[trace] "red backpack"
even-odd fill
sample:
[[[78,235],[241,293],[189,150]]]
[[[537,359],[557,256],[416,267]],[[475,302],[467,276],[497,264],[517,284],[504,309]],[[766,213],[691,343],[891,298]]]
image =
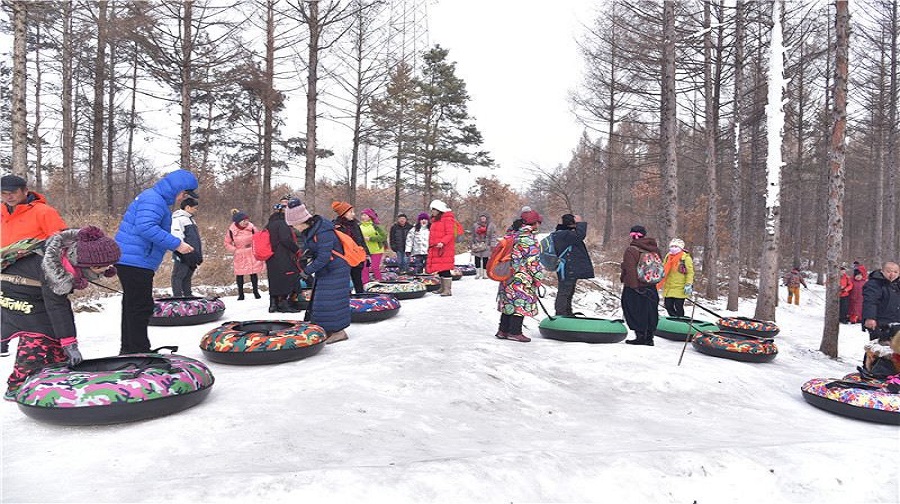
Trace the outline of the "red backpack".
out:
[[[269,229],[264,229],[260,232],[253,234],[252,241],[252,251],[256,260],[261,261],[265,261],[272,257],[274,253],[271,245]]]
[[[487,263],[486,268],[487,276],[496,281],[504,281],[510,279],[513,273],[511,266],[511,253],[515,240],[515,236],[506,236],[500,240],[498,244],[493,248]]]

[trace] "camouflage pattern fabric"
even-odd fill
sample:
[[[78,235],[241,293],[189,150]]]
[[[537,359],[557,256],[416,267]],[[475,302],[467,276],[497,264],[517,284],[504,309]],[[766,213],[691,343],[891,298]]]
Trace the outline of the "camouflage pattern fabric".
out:
[[[777,348],[773,341],[769,339],[760,339],[749,337],[742,337],[738,335],[729,335],[717,333],[701,332],[693,340],[696,345],[717,349],[733,353],[740,353],[756,355],[768,355],[777,354]]]
[[[252,320],[237,322],[227,322],[205,334],[200,343],[200,349],[211,352],[269,352],[293,349],[315,345],[324,341],[327,337],[325,330],[320,326],[306,322],[291,320],[278,321],[268,320]],[[243,330],[241,326],[249,326],[255,324],[277,324],[284,323],[289,325],[284,329],[266,333]]]
[[[404,293],[412,293],[424,291],[426,290],[426,286],[420,282],[413,282],[403,281],[389,282],[385,281],[381,282],[376,281],[365,284],[364,288],[367,292],[371,292],[387,294]]]
[[[400,307],[400,303],[394,296],[386,294],[370,296],[351,295],[350,300],[350,304],[351,312],[357,313],[392,310]]]
[[[59,341],[45,334],[34,332],[21,331],[12,335],[9,339],[19,338],[16,360],[11,374],[7,382],[9,390],[16,390],[30,377],[43,368],[56,364],[66,362],[68,358],[61,346]]]
[[[771,336],[775,336],[779,331],[778,326],[772,322],[750,319],[739,317],[730,317],[726,318],[722,318],[717,321],[717,325],[722,329],[745,330],[753,331],[763,333],[772,333]]]
[[[18,260],[38,250],[43,245],[44,241],[36,238],[30,238],[21,240],[8,245],[0,250],[0,269],[4,269]]]
[[[128,354],[127,359],[147,358],[148,365],[129,367],[124,369],[96,371],[74,369],[66,364],[45,368],[33,376],[21,387],[16,399],[22,405],[52,408],[76,408],[140,402],[195,392],[213,386],[214,378],[208,367],[200,361],[175,354],[165,355],[149,354]],[[85,361],[80,366],[84,367],[92,361]]]
[[[198,298],[161,298],[155,300],[154,305],[153,317],[183,317],[194,316],[202,314],[221,312],[225,310],[224,302],[217,298]]]

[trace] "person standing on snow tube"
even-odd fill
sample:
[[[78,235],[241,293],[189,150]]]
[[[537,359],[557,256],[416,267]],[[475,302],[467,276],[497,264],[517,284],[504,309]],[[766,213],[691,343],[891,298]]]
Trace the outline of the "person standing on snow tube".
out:
[[[523,213],[520,220],[514,226],[514,230],[508,236],[514,240],[510,255],[510,268],[513,275],[508,279],[500,282],[497,295],[498,309],[501,313],[498,331],[495,336],[500,339],[505,339],[522,342],[528,342],[532,339],[522,334],[522,326],[525,316],[537,316],[537,305],[538,301],[537,290],[544,276],[539,257],[540,250],[535,235],[542,218],[536,211],[530,210]]]
[[[36,254],[27,256],[8,267],[2,274],[2,324],[2,338],[6,340],[17,337],[21,339],[12,373],[9,378],[5,399],[12,401],[23,382],[41,368],[63,362],[76,365],[83,360],[78,347],[74,315],[68,295],[77,289],[85,289],[91,280],[117,275],[113,266],[121,257],[119,245],[96,227],[88,226],[81,229],[63,230],[47,240],[43,256]]]
[[[285,219],[288,225],[299,231],[303,244],[304,255],[310,258],[309,262],[301,268],[300,275],[307,283],[311,283],[310,276],[315,275],[314,289],[308,313],[310,322],[320,326],[326,331],[328,344],[349,339],[345,329],[350,325],[351,319],[350,298],[348,286],[350,279],[350,265],[343,259],[332,252],[344,253],[332,223],[318,215],[311,215],[299,199],[292,199],[285,211]]]
[[[655,285],[646,283],[638,277],[637,268],[642,254],[647,253],[655,254],[659,258],[659,250],[655,239],[647,236],[647,230],[642,225],[634,225],[630,231],[631,242],[624,252],[621,267],[620,280],[623,284],[621,301],[624,317],[629,328],[635,332],[636,338],[632,340],[626,340],[626,344],[654,346],[653,337],[659,317],[657,307],[659,299]]]
[[[555,315],[560,316],[569,316],[573,315],[572,302],[576,285],[578,279],[588,279],[594,277],[593,265],[584,242],[587,232],[587,223],[582,220],[580,216],[567,213],[561,216],[560,222],[553,233],[554,251],[560,259],[562,268],[557,271],[558,283],[558,289],[555,304]]]
[[[664,277],[657,286],[657,290],[661,291],[664,299],[664,307],[670,317],[685,317],[684,303],[686,299],[693,294],[694,268],[692,257],[684,247],[684,241],[675,237],[669,244],[669,250],[664,260]]]
[[[442,296],[452,296],[452,280],[451,271],[455,266],[455,237],[461,230],[450,207],[440,200],[433,200],[430,205],[431,215],[431,222],[429,230],[429,245],[426,262],[426,273],[437,273],[441,279],[441,287],[433,292]]]
[[[188,197],[200,199],[196,192],[198,185],[197,178],[187,170],[180,169],[167,174],[152,187],[141,192],[128,207],[124,215],[115,238],[122,252],[121,258],[116,266],[123,292],[121,316],[121,341],[120,354],[145,353],[151,349],[148,333],[149,320],[154,311],[153,284],[155,273],[168,250],[187,255],[195,250],[191,245],[171,234],[172,215],[169,208],[174,204],[178,204]]]

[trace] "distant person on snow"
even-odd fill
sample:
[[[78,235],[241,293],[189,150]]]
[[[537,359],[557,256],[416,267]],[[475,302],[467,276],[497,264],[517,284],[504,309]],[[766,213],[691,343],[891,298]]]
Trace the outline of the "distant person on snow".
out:
[[[863,288],[863,304],[862,317],[864,321],[864,328],[869,331],[871,340],[883,340],[889,337],[889,324],[900,323],[900,266],[893,262],[886,262],[880,270],[873,271]]]
[[[657,285],[657,289],[661,291],[664,299],[664,307],[670,317],[685,317],[684,301],[693,294],[694,270],[693,260],[689,252],[685,248],[683,239],[675,238],[669,244],[669,250],[664,259],[664,275],[662,281]]]
[[[659,318],[657,307],[659,299],[655,285],[646,283],[638,277],[638,267],[642,254],[649,253],[654,253],[659,256],[659,250],[655,239],[647,236],[647,230],[642,225],[634,225],[630,230],[629,235],[632,240],[624,252],[621,267],[620,279],[623,284],[621,301],[624,317],[630,329],[635,332],[636,338],[632,340],[626,340],[626,344],[654,346],[653,335]]]
[[[555,301],[555,316],[569,316],[573,314],[572,303],[577,281],[594,277],[593,265],[584,241],[586,237],[588,224],[582,220],[580,216],[567,213],[560,217],[560,222],[552,234],[555,251],[562,265],[562,269],[557,271],[558,283],[557,295]]]
[[[808,288],[806,283],[799,271],[798,268],[792,268],[790,272],[783,277],[783,283],[788,289],[787,303],[792,304],[799,305],[800,299],[800,288],[801,284],[804,288]]]
[[[203,261],[201,241],[198,227],[193,219],[199,207],[197,200],[189,197],[181,201],[180,208],[173,213],[171,231],[173,236],[191,245],[194,249],[191,253],[183,254],[176,251],[172,252],[173,264],[171,283],[174,297],[192,297],[192,278],[196,270]]]
[[[233,255],[233,266],[238,292],[237,300],[245,300],[244,291],[245,277],[249,276],[255,300],[261,298],[258,288],[258,276],[266,267],[265,263],[256,259],[252,246],[253,238],[258,231],[246,213],[233,208],[230,226],[224,237],[224,245],[227,251]],[[275,208],[276,212],[282,210]],[[271,305],[275,309],[275,304]]]
[[[511,252],[510,266],[512,275],[509,279],[500,282],[497,295],[498,309],[501,313],[499,327],[495,336],[500,339],[504,339],[521,342],[528,342],[532,340],[521,332],[524,317],[537,315],[538,296],[537,291],[544,276],[539,257],[540,250],[535,235],[542,219],[538,212],[530,210],[522,214],[520,224],[509,234],[514,240]]]

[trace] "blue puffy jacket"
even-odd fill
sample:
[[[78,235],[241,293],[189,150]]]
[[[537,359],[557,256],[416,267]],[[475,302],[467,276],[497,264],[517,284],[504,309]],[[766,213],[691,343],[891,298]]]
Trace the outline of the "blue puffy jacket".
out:
[[[192,173],[186,170],[177,170],[166,175],[153,186],[139,194],[129,206],[124,215],[115,238],[121,249],[122,255],[119,264],[154,270],[158,268],[166,252],[177,248],[182,241],[170,233],[171,225],[171,208],[180,192],[187,190],[195,190],[198,186],[198,181]]]

